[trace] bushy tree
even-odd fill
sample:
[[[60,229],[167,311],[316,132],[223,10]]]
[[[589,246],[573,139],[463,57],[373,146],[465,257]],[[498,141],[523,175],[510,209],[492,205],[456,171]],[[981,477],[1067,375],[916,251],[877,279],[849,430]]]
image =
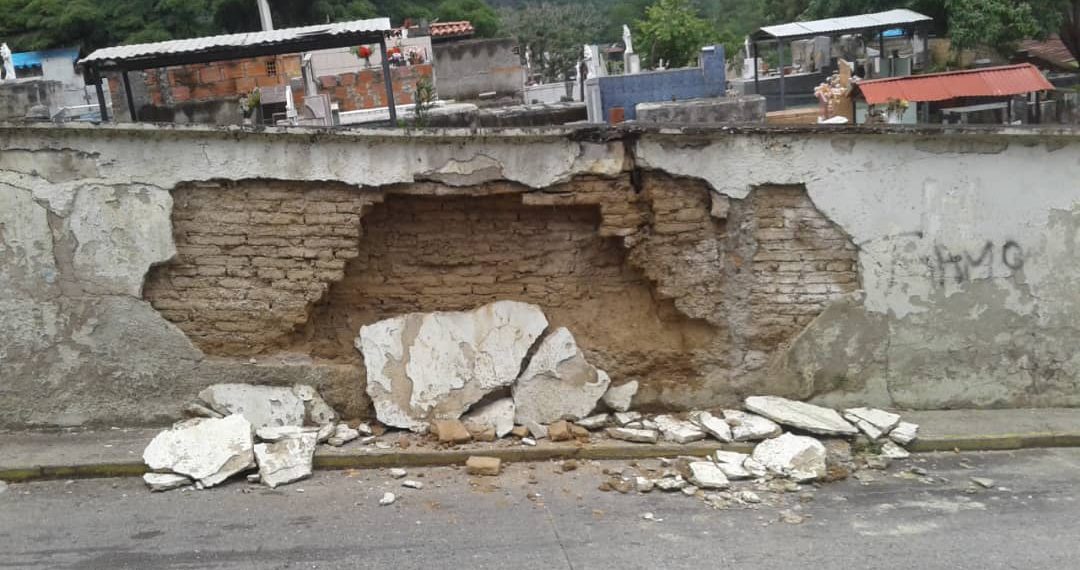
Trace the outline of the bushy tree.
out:
[[[695,62],[701,49],[715,39],[717,35],[714,29],[693,7],[687,0],[659,0],[646,10],[645,18],[637,23],[641,43],[647,59],[654,65],[662,60],[671,67],[683,67]]]
[[[520,9],[504,9],[502,13],[504,29],[518,39],[523,59],[527,49],[531,56],[532,69],[540,75],[542,82],[552,82],[572,78],[576,72],[575,67],[582,57],[584,45],[598,42],[596,35],[602,24],[597,12],[582,4],[569,4],[550,2],[527,5]]]

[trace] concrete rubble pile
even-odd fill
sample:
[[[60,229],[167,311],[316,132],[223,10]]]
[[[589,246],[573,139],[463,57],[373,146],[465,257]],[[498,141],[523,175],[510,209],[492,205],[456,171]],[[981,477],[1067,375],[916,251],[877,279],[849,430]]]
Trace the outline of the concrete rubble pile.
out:
[[[143,479],[152,491],[165,491],[180,488],[210,488],[236,475],[258,469],[247,476],[249,481],[262,483],[272,488],[308,477],[312,474],[314,454],[317,444],[342,445],[372,432],[364,423],[353,427],[337,422],[338,416],[313,387],[305,385],[288,387],[233,384],[219,384],[204,389],[195,401],[185,407],[186,412],[197,417],[179,422],[156,436],[144,451],[143,457],[149,471]]]
[[[224,384],[207,387],[184,409],[192,417],[159,434],[143,453],[149,471],[144,480],[152,490],[212,487],[235,475],[248,473],[248,480],[274,487],[310,477],[317,446],[369,445],[384,451],[394,446],[380,437],[389,429],[399,429],[396,445],[474,446],[541,445],[608,440],[617,445],[699,446],[690,455],[699,455],[657,473],[635,473],[614,478],[606,486],[622,492],[676,491],[707,497],[709,503],[752,502],[752,495],[731,495],[732,482],[753,481],[758,485],[794,485],[835,480],[858,474],[859,467],[876,468],[909,455],[905,448],[918,438],[918,426],[901,420],[898,414],[871,408],[836,410],[774,396],[750,396],[741,408],[648,416],[632,409],[639,383],[612,378],[591,364],[567,328],[551,328],[539,306],[502,300],[468,312],[411,313],[362,327],[355,346],[363,355],[376,423],[339,422],[339,417],[311,386],[266,386]],[[749,453],[722,450],[714,441]],[[482,469],[497,475],[498,465]],[[703,459],[701,446],[711,446]],[[852,446],[863,454],[855,458]]]

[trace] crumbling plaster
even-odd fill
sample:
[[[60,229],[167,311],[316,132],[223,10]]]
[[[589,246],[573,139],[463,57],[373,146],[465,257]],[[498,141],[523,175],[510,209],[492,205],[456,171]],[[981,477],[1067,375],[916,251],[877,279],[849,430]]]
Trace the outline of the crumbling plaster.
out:
[[[584,175],[613,176],[635,167],[702,179],[719,195],[740,199],[761,184],[802,184],[815,204],[857,243],[862,290],[829,307],[760,373],[798,386],[799,395],[834,404],[858,403],[923,408],[975,406],[1080,405],[1080,357],[1074,357],[1080,304],[1076,291],[1080,182],[1080,133],[997,130],[863,132],[848,130],[601,131],[589,129],[510,130],[492,133],[371,131],[331,133],[309,130],[246,132],[231,128],[73,125],[29,127],[0,126],[0,288],[0,426],[164,422],[200,387],[222,380],[280,383],[305,382],[340,391],[351,368],[289,361],[251,363],[208,358],[139,296],[149,267],[168,261],[175,253],[170,230],[171,192],[178,184],[221,179],[331,180],[368,188],[427,180],[461,187],[506,179],[538,190]],[[356,412],[366,404],[347,394],[336,395]]]

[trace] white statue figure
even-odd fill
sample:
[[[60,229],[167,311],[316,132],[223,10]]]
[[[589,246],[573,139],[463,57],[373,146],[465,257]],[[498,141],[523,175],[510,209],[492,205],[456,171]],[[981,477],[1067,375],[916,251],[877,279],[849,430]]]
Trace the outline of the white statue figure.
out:
[[[16,78],[15,70],[12,58],[12,52],[6,43],[0,44],[0,64],[2,64],[2,76],[0,79],[7,80],[12,80]]]
[[[623,40],[625,48],[625,54],[632,54],[634,53],[632,41],[631,32],[627,25],[623,25]]]

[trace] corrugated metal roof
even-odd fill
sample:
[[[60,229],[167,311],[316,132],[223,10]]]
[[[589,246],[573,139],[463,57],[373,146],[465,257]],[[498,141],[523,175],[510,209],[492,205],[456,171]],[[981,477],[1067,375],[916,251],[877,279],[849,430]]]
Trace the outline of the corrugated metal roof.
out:
[[[1075,69],[1077,65],[1077,60],[1071,53],[1058,35],[1052,35],[1043,41],[1027,40],[1020,43],[1018,53],[1028,58],[1042,61],[1061,69]]]
[[[896,78],[890,78],[857,82],[856,87],[868,104],[884,104],[890,99],[902,99],[914,102],[944,101],[964,97],[1001,97],[1054,89],[1053,85],[1031,64],[1015,65]]]
[[[430,24],[429,31],[431,37],[450,37],[470,35],[475,33],[474,27],[470,21],[457,21],[453,22],[438,22]]]
[[[318,37],[328,37],[337,35],[370,32],[385,32],[391,29],[389,17],[276,30],[224,35],[112,47],[97,50],[81,60],[79,64],[108,61],[119,61],[161,55],[173,55],[197,53],[233,48],[240,48],[278,44]]]
[[[768,37],[783,39],[835,34],[851,31],[886,28],[907,25],[932,22],[932,18],[914,11],[905,9],[896,9],[883,12],[853,16],[802,22],[797,22],[763,27],[752,36],[758,39]]]

